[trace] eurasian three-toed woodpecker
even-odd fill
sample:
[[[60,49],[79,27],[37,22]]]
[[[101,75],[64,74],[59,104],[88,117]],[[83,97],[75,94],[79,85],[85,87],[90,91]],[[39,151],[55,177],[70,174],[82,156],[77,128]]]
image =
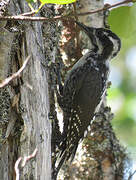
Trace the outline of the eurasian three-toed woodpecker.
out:
[[[64,82],[64,85],[62,93],[63,107],[62,106],[63,111],[63,115],[64,129],[62,134],[63,140],[60,146],[59,162],[57,168],[57,172],[63,164],[63,162],[69,159],[73,159],[77,149],[80,140],[84,139],[84,134],[90,124],[90,123],[94,116],[96,108],[99,104],[102,98],[102,97],[106,90],[107,82],[109,71],[109,60],[113,58],[117,55],[119,51],[121,46],[121,42],[118,36],[108,29],[100,28],[88,27],[78,22],[76,23],[88,36],[92,44],[93,48],[80,59],[73,67],[68,73]]]

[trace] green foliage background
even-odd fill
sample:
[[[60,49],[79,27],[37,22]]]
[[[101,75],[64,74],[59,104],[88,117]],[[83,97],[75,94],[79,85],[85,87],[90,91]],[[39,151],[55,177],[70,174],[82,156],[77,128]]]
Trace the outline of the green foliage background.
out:
[[[108,91],[108,104],[112,106],[113,106],[113,110],[116,109],[115,112],[115,117],[113,121],[113,126],[115,130],[117,135],[123,144],[124,144],[128,147],[136,147],[136,68],[135,70],[136,64],[136,22],[136,4],[132,5],[134,6],[129,7],[125,6],[126,7],[120,7],[112,10],[109,17],[109,23],[111,27],[112,31],[119,35],[122,41],[122,47],[120,53],[117,58],[115,58],[112,62],[112,67],[114,67],[115,73],[113,73],[112,80],[113,78],[113,83],[111,87]],[[115,84],[114,86],[114,82],[115,80]]]

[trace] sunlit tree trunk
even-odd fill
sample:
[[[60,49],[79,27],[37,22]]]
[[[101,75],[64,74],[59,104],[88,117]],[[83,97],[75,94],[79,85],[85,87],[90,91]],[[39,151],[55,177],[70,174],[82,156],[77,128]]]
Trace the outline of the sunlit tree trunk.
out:
[[[14,167],[15,165],[20,169],[19,170],[20,179],[30,179],[51,180],[51,122],[48,117],[49,112],[54,113],[54,117],[57,117],[54,111],[55,107],[55,101],[53,89],[53,85],[56,86],[52,66],[56,65],[56,62],[62,61],[57,51],[58,45],[59,30],[55,21],[40,23],[42,22],[9,21],[7,23],[0,25],[0,82],[2,82],[5,78],[18,71],[22,66],[25,60],[30,56],[28,63],[20,76],[5,87],[0,89],[0,180],[12,180],[16,178]],[[94,122],[91,129],[91,136],[87,139],[92,139],[85,146],[92,150],[87,152],[91,158],[89,161],[89,169],[85,170],[88,174],[81,172],[79,167],[71,165],[73,170],[75,168],[78,173],[73,174],[70,169],[64,173],[66,179],[78,178],[79,179],[106,180],[110,177],[111,180],[120,179],[122,178],[123,160],[124,156],[110,125],[110,122],[112,115],[109,109],[104,106],[101,108],[101,112]],[[78,60],[81,56],[82,42],[80,45],[77,30],[72,22],[66,20],[61,23],[67,30],[61,39],[60,52],[66,54],[68,59],[66,60],[65,64],[69,64],[69,69],[73,63],[72,59]],[[6,14],[11,15],[19,14],[30,11],[25,0],[11,0],[13,1],[3,0],[8,3]],[[100,27],[104,27],[104,16],[102,11],[100,13],[79,18],[80,21],[91,26]],[[80,1],[79,9],[77,6],[77,12],[84,12],[94,10],[103,7],[103,1],[81,0]],[[48,7],[44,7],[38,15],[41,15],[47,17],[53,17],[55,14],[54,6],[50,5]],[[23,161],[21,161],[18,167],[17,162],[19,161],[18,157],[27,157],[28,161],[23,168],[21,165]],[[64,8],[57,8],[59,12],[66,10],[68,11],[74,7],[70,5]],[[64,43],[63,40],[68,40],[68,34],[71,41]]]
[[[91,126],[91,130],[89,132],[87,137],[82,145],[84,151],[81,154],[81,150],[77,152],[79,154],[75,161],[71,164],[68,163],[67,165],[63,167],[63,171],[60,174],[59,180],[61,179],[62,173],[65,178],[71,180],[77,179],[104,180],[124,180],[124,164],[126,156],[124,149],[120,144],[116,137],[111,125],[111,121],[113,118],[113,114],[110,109],[107,105],[106,101],[106,97],[105,97],[101,107],[96,117]],[[89,26],[96,27],[105,27],[107,22],[107,13],[103,11],[86,16],[78,16],[79,21]],[[74,54],[73,50],[75,51],[77,56],[78,56],[77,61],[81,55],[81,49],[86,48],[90,48],[90,43],[86,35],[82,34],[83,35],[79,37],[77,34],[78,39],[76,42],[77,49],[73,49],[74,44],[72,47],[70,52],[69,50],[71,48],[66,46],[72,43],[74,38],[69,38],[71,42],[66,42],[63,50],[65,51],[70,60],[69,53]],[[103,0],[98,1],[96,0],[80,0],[77,9],[78,13],[88,12],[100,9],[104,7],[104,3]],[[73,33],[73,26],[68,25],[67,29]],[[77,160],[79,156],[81,160]],[[64,32],[63,35],[64,37]]]

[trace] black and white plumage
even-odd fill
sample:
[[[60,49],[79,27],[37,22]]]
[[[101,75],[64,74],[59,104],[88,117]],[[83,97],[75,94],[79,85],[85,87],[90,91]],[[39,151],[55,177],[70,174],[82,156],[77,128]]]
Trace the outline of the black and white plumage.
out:
[[[121,46],[121,42],[118,36],[108,29],[100,28],[88,27],[78,22],[76,22],[79,26],[89,37],[92,44],[93,48],[80,59],[67,74],[65,79],[64,84],[62,95],[63,107],[62,106],[63,114],[64,129],[62,134],[63,140],[60,146],[60,154],[59,156],[60,160],[57,167],[57,173],[64,162],[70,159],[72,160],[74,157],[80,140],[84,139],[84,134],[90,124],[91,120],[93,119],[96,108],[99,104],[102,96],[106,89],[108,76],[109,72],[109,60],[116,56],[119,51]]]

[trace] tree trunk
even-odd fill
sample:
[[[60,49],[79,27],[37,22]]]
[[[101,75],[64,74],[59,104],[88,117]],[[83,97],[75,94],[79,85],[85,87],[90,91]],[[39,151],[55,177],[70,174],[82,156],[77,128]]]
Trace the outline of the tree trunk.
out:
[[[113,118],[113,114],[110,109],[106,104],[106,96],[96,116],[94,121],[92,123],[91,128],[85,140],[82,145],[82,153],[81,148],[78,152],[77,156],[72,164],[68,162],[65,166],[63,166],[62,170],[59,176],[58,180],[61,180],[63,174],[64,179],[69,180],[79,179],[90,180],[123,180],[124,176],[124,168],[125,168],[124,164],[126,156],[124,149],[120,144],[113,130],[111,125],[111,121]],[[67,59],[69,60],[65,61],[72,64],[69,59],[75,58],[77,62],[81,55],[81,49],[90,47],[90,42],[88,41],[88,37],[83,33],[81,37],[77,36],[80,34],[73,33],[74,29],[74,25],[69,24],[64,21],[63,20],[63,24],[67,27],[67,31],[64,31],[63,36],[67,35],[69,31],[72,32],[72,36],[70,33],[69,41],[64,43],[63,47],[62,52],[67,55]],[[103,11],[99,12],[100,13],[93,14],[86,16],[78,16],[79,21],[91,27],[98,27],[96,28],[108,26],[106,23],[107,17],[107,13]],[[81,13],[88,12],[100,9],[104,7],[103,1],[91,0],[80,0],[76,11],[80,14]],[[76,35],[77,41],[77,45],[73,40]],[[76,54],[76,57],[71,55]],[[75,49],[72,47],[76,47]],[[81,160],[77,159],[80,158]]]
[[[19,172],[18,174],[22,180],[26,179],[51,180],[51,123],[52,125],[52,149],[54,152],[55,144],[54,144],[59,138],[59,128],[57,118],[55,103],[56,100],[55,95],[56,84],[55,67],[59,64],[63,66],[67,65],[62,73],[64,75],[73,64],[73,59],[77,61],[81,55],[82,43],[79,43],[79,39],[75,40],[75,37],[78,37],[78,32],[73,23],[66,20],[62,20],[62,24],[66,27],[61,40],[60,48],[61,54],[65,54],[67,57],[64,64],[61,62],[62,58],[58,52],[58,40],[60,33],[56,21],[40,23],[42,22],[9,21],[2,24],[0,22],[0,82],[2,82],[5,78],[18,71],[22,66],[25,60],[30,56],[30,58],[22,74],[19,78],[14,80],[7,86],[0,89],[0,179],[5,180],[12,180],[16,178],[14,167],[19,168]],[[123,156],[121,156],[122,151],[117,141],[110,125],[111,113],[102,106],[101,115],[97,117],[91,128],[91,143],[90,148],[93,152],[89,152],[94,162],[91,161],[91,171],[88,171],[89,176],[80,172],[80,168],[74,167],[79,173],[75,175],[69,170],[69,174],[65,173],[66,178],[72,180],[72,176],[81,179],[98,179],[106,180],[109,176],[112,180],[117,179],[117,174],[120,174],[120,166],[122,169]],[[19,14],[30,11],[25,0],[14,0],[9,2],[9,0],[3,0],[7,9],[4,14],[12,15]],[[104,27],[104,16],[102,11],[100,13],[79,18],[80,21],[91,26],[100,27]],[[103,7],[103,1],[91,0],[80,0],[78,11],[81,12],[86,12]],[[46,5],[38,15],[49,17],[55,16],[56,11],[61,12],[66,10],[71,12],[74,6],[70,5],[61,9],[60,7],[56,10],[54,5]],[[22,163],[25,156],[28,162],[22,168]],[[17,164],[20,160],[19,157],[23,157],[18,166]],[[118,148],[113,148],[113,144]],[[109,127],[108,131],[105,127]],[[69,41],[64,41],[69,39]]]
[[[10,85],[0,89],[0,143],[0,180],[11,180],[15,179],[15,175],[14,166],[17,165],[17,160],[21,155],[22,159],[19,166],[20,172],[20,179],[32,179],[51,180],[51,124],[48,117],[49,111],[48,78],[48,66],[49,62],[54,62],[56,54],[56,36],[55,32],[56,30],[53,21],[52,23],[9,21],[0,30],[0,79],[1,81],[15,72],[20,68],[27,57],[30,56],[30,59],[21,76],[17,79],[10,83]],[[7,14],[12,15],[19,14],[30,11],[26,2],[18,0],[14,0],[6,3],[7,9]],[[49,10],[45,8],[40,12],[45,16],[48,17],[54,15],[54,10]],[[24,157],[28,157],[28,163],[26,163],[24,169],[21,165]],[[38,150],[36,154],[29,159],[29,155],[31,156],[34,151]]]

